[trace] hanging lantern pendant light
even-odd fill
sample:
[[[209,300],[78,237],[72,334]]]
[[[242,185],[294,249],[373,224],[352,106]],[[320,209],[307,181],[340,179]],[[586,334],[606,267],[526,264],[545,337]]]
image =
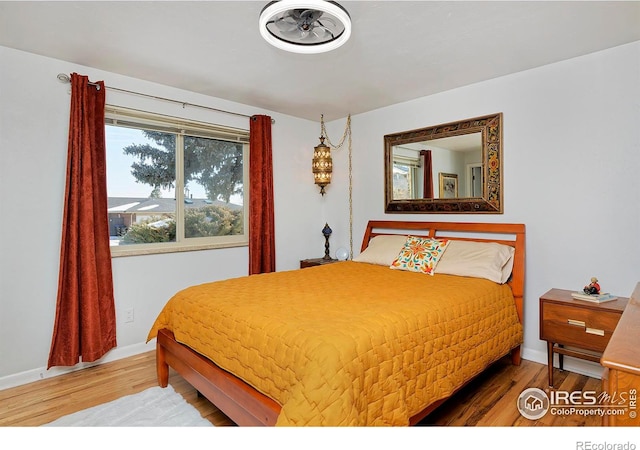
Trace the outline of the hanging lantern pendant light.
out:
[[[332,165],[331,150],[329,146],[325,145],[324,141],[325,139],[324,135],[320,135],[320,144],[314,148],[314,151],[312,163],[312,169],[315,183],[320,187],[320,192],[324,197],[325,191],[325,187],[331,182],[332,170]]]

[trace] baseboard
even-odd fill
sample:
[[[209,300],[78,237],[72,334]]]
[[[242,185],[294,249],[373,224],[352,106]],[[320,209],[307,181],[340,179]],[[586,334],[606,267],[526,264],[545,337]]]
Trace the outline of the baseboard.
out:
[[[0,378],[0,390],[6,389],[57,376],[73,372],[79,370],[132,356],[150,351],[155,349],[155,338],[146,344],[141,343],[123,347],[119,347],[112,350],[100,360],[92,363],[80,363],[75,366],[66,368],[56,367],[47,370],[44,366],[39,368]],[[564,363],[564,369],[591,377],[600,379],[602,376],[603,368],[599,365],[595,363],[565,356]],[[522,358],[528,360],[542,364],[547,364],[547,352],[523,347],[522,352]],[[557,367],[557,358],[554,365]]]
[[[564,368],[565,370],[594,378],[601,379],[604,368],[596,363],[567,356],[564,356]],[[529,349],[525,347],[522,352],[522,358],[528,360],[547,365],[547,353],[544,351]],[[554,361],[554,367],[559,367],[558,356],[556,353]]]
[[[146,344],[142,343],[132,345],[124,347],[118,347],[108,352],[104,357],[97,361],[89,363],[80,363],[72,367],[54,367],[48,370],[45,366],[27,371],[3,377],[0,378],[0,390],[6,389],[27,384],[33,382],[58,376],[113,361],[151,351],[155,349],[155,339]]]

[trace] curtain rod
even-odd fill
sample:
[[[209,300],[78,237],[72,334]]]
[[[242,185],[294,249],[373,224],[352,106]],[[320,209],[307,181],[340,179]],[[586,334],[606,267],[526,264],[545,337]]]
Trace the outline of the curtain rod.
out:
[[[187,106],[195,107],[228,114],[249,118],[253,117],[252,116],[240,113],[233,112],[206,106],[185,102],[163,97],[151,95],[109,86],[104,87],[111,90],[144,97],[180,104],[183,108]],[[62,73],[58,73],[57,78],[60,82],[67,83],[71,83],[71,78],[69,75]],[[90,85],[100,87],[98,83],[89,82]],[[272,124],[276,123],[274,118],[271,119]]]

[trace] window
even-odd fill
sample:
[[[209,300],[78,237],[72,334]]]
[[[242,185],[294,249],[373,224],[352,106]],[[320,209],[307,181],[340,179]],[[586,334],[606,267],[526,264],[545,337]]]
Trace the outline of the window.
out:
[[[419,198],[419,194],[420,168],[420,160],[418,157],[412,158],[408,157],[394,156],[393,163],[393,199],[410,199]]]
[[[235,129],[109,106],[106,110],[107,182],[109,226],[112,256],[194,250],[221,247],[247,245],[247,214],[248,203],[244,189],[248,174],[249,134],[247,130]]]

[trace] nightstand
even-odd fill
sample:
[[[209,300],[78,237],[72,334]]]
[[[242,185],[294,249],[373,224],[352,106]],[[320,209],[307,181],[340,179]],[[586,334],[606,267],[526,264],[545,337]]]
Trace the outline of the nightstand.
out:
[[[540,339],[547,341],[549,386],[553,388],[553,365],[554,353],[559,354],[559,368],[563,371],[563,356],[565,355],[600,363],[601,354],[607,345],[628,302],[628,298],[620,297],[616,300],[598,304],[587,301],[573,299],[569,290],[552,289],[540,297]]]
[[[300,269],[304,268],[316,266],[333,263],[338,262],[338,259],[332,259],[316,258],[314,259],[309,259],[301,260],[300,263]]]

